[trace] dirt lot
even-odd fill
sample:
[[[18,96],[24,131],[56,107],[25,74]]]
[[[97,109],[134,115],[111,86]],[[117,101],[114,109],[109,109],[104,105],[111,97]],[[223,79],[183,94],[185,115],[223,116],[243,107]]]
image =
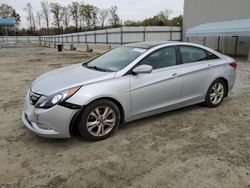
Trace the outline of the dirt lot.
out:
[[[49,70],[86,60],[95,54],[91,54],[66,51],[58,54],[55,49],[41,48],[17,48],[15,49],[0,49],[0,89],[1,93],[0,100],[0,187],[108,187],[186,187],[230,187],[234,188],[241,187],[250,187],[250,63],[244,62],[239,63],[237,83],[235,87],[223,104],[217,108],[207,108],[201,105],[197,105],[136,121],[122,126],[115,135],[108,139],[100,142],[90,143],[82,139],[77,135],[70,139],[45,139],[37,136],[24,127],[20,118],[23,105],[23,98],[31,83],[37,76]]]

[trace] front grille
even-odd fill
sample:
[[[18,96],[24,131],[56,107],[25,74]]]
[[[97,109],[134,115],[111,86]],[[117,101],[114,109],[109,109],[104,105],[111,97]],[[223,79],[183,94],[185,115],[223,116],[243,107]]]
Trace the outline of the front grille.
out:
[[[35,105],[41,96],[40,94],[36,93],[35,93],[30,90],[29,95],[29,100],[31,105]]]

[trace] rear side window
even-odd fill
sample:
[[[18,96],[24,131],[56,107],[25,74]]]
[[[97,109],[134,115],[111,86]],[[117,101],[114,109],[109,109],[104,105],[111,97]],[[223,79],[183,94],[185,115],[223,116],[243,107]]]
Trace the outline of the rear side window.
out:
[[[179,47],[182,59],[182,60],[184,64],[189,63],[201,61],[208,60],[206,51],[202,49],[197,47],[187,46],[181,46]]]
[[[208,51],[207,50],[208,58],[209,60],[218,59],[219,59],[219,57],[212,53]]]

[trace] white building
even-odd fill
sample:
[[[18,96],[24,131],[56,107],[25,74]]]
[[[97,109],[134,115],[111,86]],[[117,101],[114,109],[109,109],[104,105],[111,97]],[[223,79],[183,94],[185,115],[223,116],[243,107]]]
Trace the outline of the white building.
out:
[[[234,20],[246,19],[250,19],[250,0],[185,0],[184,5],[184,12],[183,35],[183,41],[186,41],[203,44],[217,50],[219,45],[219,51],[223,51],[227,54],[235,55],[235,53],[238,55],[247,55],[250,47],[250,36],[243,36],[237,35],[240,37],[234,36],[225,36],[221,37],[217,36],[209,37],[205,37],[201,36],[197,37],[187,37],[186,34],[187,30],[196,26],[207,23]]]

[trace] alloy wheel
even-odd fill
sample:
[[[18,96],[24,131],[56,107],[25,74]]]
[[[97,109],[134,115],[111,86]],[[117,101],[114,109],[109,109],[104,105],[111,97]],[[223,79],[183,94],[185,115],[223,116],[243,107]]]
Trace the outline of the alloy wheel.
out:
[[[220,103],[224,96],[224,90],[225,92],[223,84],[219,82],[218,82],[214,84],[211,90],[210,95],[210,101],[215,105],[219,103]]]
[[[103,107],[98,107],[91,111],[87,119],[87,124],[86,122],[87,128],[87,129],[91,135],[101,137],[99,136],[103,136],[109,133],[113,128],[115,126],[116,118],[115,112],[109,107],[107,106],[101,106]]]

